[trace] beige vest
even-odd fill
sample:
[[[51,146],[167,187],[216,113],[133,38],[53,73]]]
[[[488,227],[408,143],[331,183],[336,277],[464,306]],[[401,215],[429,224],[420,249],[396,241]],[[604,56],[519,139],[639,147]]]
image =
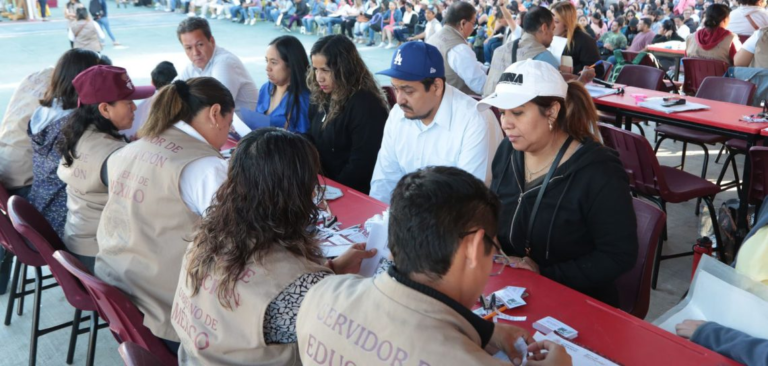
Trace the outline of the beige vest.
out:
[[[64,166],[64,159],[57,169],[57,174],[62,181],[67,184],[67,220],[65,225],[63,241],[71,252],[85,256],[95,256],[98,251],[98,245],[96,241],[96,234],[101,215],[108,198],[108,188],[102,183],[101,176],[102,165],[113,152],[128,144],[124,140],[120,140],[104,133],[98,132],[94,126],[90,126],[81,137],[75,149],[76,153],[72,165],[68,167]]]
[[[101,52],[102,48],[96,27],[98,26],[95,21],[87,20],[78,20],[80,21],[70,22],[70,28],[74,36],[74,48],[80,48],[90,50],[96,52]]]
[[[737,35],[731,33],[724,37],[718,45],[709,50],[705,50],[699,46],[695,39],[696,35],[695,32],[686,38],[686,57],[692,57],[696,58],[722,60],[732,66],[732,62],[730,56],[730,48],[734,38]]]
[[[759,31],[758,40],[756,44],[754,56],[752,62],[750,63],[750,67],[757,68],[768,68],[768,28],[763,28]]]
[[[13,93],[0,126],[0,182],[7,188],[17,188],[32,185],[32,157],[33,153],[29,136],[27,134],[27,129],[31,116],[40,105],[39,100],[43,98],[46,91],[50,84],[53,70],[52,66],[27,76],[19,85]]]
[[[385,272],[372,279],[351,275],[333,276],[318,283],[307,293],[298,315],[297,322],[298,347],[303,365],[331,365],[354,366],[381,365],[435,366],[456,365],[508,365],[490,355],[481,348],[480,336],[467,320],[444,303],[399,283]]]
[[[475,94],[449,65],[447,55],[450,50],[456,46],[462,44],[467,44],[466,39],[455,28],[446,25],[442,29],[427,40],[427,43],[437,47],[443,58],[444,63],[445,75],[447,84],[452,86],[460,90],[466,94],[471,95]]]
[[[198,224],[200,217],[189,209],[183,200],[179,188],[180,176],[184,168],[190,163],[203,157],[220,157],[220,153],[208,144],[199,140],[172,126],[158,137],[141,139],[128,145],[108,158],[109,198],[103,211],[97,234],[99,251],[96,257],[95,273],[101,279],[125,292],[144,314],[144,324],[158,337],[175,341],[179,340],[171,324],[171,308],[181,268],[182,258]]]
[[[179,365],[271,365],[278,366],[301,365],[296,344],[266,344],[264,337],[264,317],[269,304],[287,287],[299,277],[307,273],[332,272],[326,267],[297,257],[278,246],[274,246],[273,252],[266,256],[262,265],[252,261],[246,268],[236,285],[235,296],[239,301],[239,306],[229,310],[220,305],[215,287],[221,277],[216,275],[206,277],[199,291],[195,296],[191,296],[192,290],[186,285],[186,255],[179,280],[173,305],[172,319],[174,327],[181,340],[179,351]]]

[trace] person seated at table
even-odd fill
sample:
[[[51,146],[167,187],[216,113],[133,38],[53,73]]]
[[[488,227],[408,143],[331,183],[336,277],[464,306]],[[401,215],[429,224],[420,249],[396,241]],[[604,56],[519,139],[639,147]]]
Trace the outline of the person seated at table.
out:
[[[741,67],[768,68],[768,26],[753,33],[746,41],[734,57],[734,66]]]
[[[731,21],[727,27],[727,29],[739,35],[751,35],[761,28],[768,27],[768,10],[765,9],[766,4],[765,0],[737,0],[739,6],[732,10],[730,15]]]
[[[172,326],[171,316],[173,299],[181,267],[182,258],[200,220],[226,176],[227,163],[218,152],[227,140],[235,108],[235,100],[226,86],[213,77],[200,77],[187,80],[177,80],[160,90],[152,106],[149,118],[139,132],[140,139],[129,144],[111,156],[107,162],[110,191],[107,203],[103,210],[97,233],[99,248],[96,258],[95,274],[98,278],[122,290],[144,315],[143,324],[156,336],[164,341],[172,352],[176,354],[179,338]]]
[[[627,16],[626,19],[628,23],[622,30],[622,32],[628,40],[628,44],[632,45],[631,44],[635,37],[639,32],[638,27],[639,23],[639,19],[632,17]]]
[[[64,235],[64,230],[67,214],[67,201],[66,184],[57,176],[57,170],[61,159],[61,155],[56,147],[61,139],[61,129],[78,106],[78,96],[77,92],[72,84],[72,80],[83,71],[95,65],[104,64],[104,60],[95,52],[83,49],[72,49],[64,53],[57,63],[48,88],[39,106],[34,112],[30,118],[26,132],[31,143],[33,154],[31,158],[33,178],[28,197],[29,202],[43,215],[61,239]]]
[[[613,52],[616,50],[624,50],[627,46],[627,39],[620,31],[624,24],[624,18],[619,16],[611,25],[610,31],[604,34],[600,39],[599,43],[603,44],[602,47],[601,55],[606,56],[613,56]]]
[[[384,126],[390,110],[379,86],[361,58],[353,42],[343,35],[331,35],[319,39],[311,49],[311,68],[306,79],[311,93],[311,103],[317,106],[317,112],[310,115],[311,126],[308,136],[318,149],[322,165],[322,175],[365,194],[369,192],[372,173],[383,135]]]
[[[581,72],[584,77],[584,69],[596,64],[601,59],[596,39],[587,34],[582,27],[578,25],[575,7],[569,2],[565,1],[552,4],[551,9],[554,14],[555,28],[554,35],[566,38],[567,42],[563,56],[570,56],[573,61],[573,68],[560,67],[560,72],[573,73]],[[590,76],[602,77],[604,70],[603,65],[598,65],[589,71],[590,73],[595,72]],[[582,82],[587,82],[591,81],[591,77],[587,78],[582,78]]]
[[[631,44],[628,49],[628,51],[637,53],[645,51],[648,45],[652,43],[653,38],[655,37],[655,33],[651,29],[652,21],[648,18],[643,18],[639,20],[638,29],[639,32],[634,38]]]
[[[726,29],[730,20],[729,16],[730,10],[727,6],[720,4],[715,4],[707,7],[704,23],[704,28],[697,31],[691,36],[686,39],[686,57],[721,60],[733,66],[734,57],[741,46],[738,36]]]
[[[78,107],[61,129],[61,139],[57,147],[62,159],[56,174],[66,185],[68,211],[62,240],[69,251],[77,257],[92,272],[99,247],[95,238],[102,211],[108,199],[108,188],[105,173],[106,161],[111,154],[127,145],[127,139],[118,131],[128,129],[133,125],[135,106],[133,101],[150,97],[155,91],[153,86],[137,87],[125,87],[133,84],[124,68],[101,65],[89,68],[78,75],[72,83],[78,94]]]
[[[298,364],[296,337],[296,315],[307,291],[318,282],[334,273],[358,273],[362,260],[376,255],[376,250],[365,251],[365,244],[356,244],[339,257],[326,261],[315,234],[306,228],[317,224],[318,209],[313,198],[319,183],[320,163],[317,151],[308,140],[297,134],[273,127],[252,131],[240,141],[231,160],[227,179],[216,193],[216,200],[207,213],[192,243],[184,255],[173,305],[175,317],[173,325],[181,340],[179,355],[180,364],[267,364],[291,365]],[[190,307],[204,311],[206,318],[196,318],[187,311]],[[207,348],[198,347],[200,333],[206,334]],[[210,283],[217,283],[217,291],[210,291]],[[209,317],[218,321],[215,325],[205,321]],[[189,327],[195,327],[198,333],[188,333]],[[279,194],[287,189],[291,194]]]
[[[673,21],[669,20],[664,20],[660,32],[656,34],[650,44],[662,43],[672,41],[684,41],[686,40],[677,34],[677,29]]]
[[[392,195],[388,227],[388,244],[394,263],[387,271],[373,278],[350,275],[328,277],[309,290],[299,311],[296,326],[301,361],[305,365],[324,365],[328,352],[335,352],[350,364],[361,365],[374,364],[373,360],[380,364],[401,364],[405,360],[414,365],[510,365],[492,357],[498,351],[502,351],[519,366],[522,357],[512,345],[521,338],[536,350],[528,331],[512,325],[486,321],[471,311],[484,289],[490,275],[500,274],[506,265],[494,267],[494,259],[503,264],[507,260],[494,238],[497,231],[499,200],[486,187],[483,182],[465,171],[452,167],[430,167],[405,175],[398,183]],[[553,352],[545,354],[542,364],[555,365],[570,365],[570,358],[560,347],[553,347]],[[378,339],[378,354],[367,350],[373,341],[360,343],[360,338],[370,339],[374,336]],[[345,329],[361,329],[350,336],[339,332],[329,324],[339,324]]]
[[[684,24],[682,16],[675,16],[671,19],[674,21],[676,29],[676,33],[683,39],[687,39],[688,37],[691,33],[690,29]]]
[[[427,166],[451,166],[460,168],[489,184],[490,180],[490,163],[502,137],[497,119],[491,111],[479,112],[474,109],[475,100],[446,83],[442,56],[436,47],[422,42],[408,42],[399,47],[393,56],[390,68],[376,74],[390,76],[397,98],[397,103],[392,109],[384,129],[384,135],[372,177],[370,196],[385,203],[389,203],[392,192],[400,178],[406,174]]]
[[[498,236],[505,253],[512,255],[512,265],[530,270],[616,307],[619,300],[614,281],[634,266],[638,248],[636,225],[627,175],[616,152],[602,145],[597,134],[597,112],[589,94],[579,82],[565,82],[556,69],[540,61],[528,60],[511,65],[496,88],[496,93],[478,103],[478,109],[484,110],[494,106],[502,112],[502,127],[509,140],[502,142],[493,161],[491,190],[498,194],[502,204]]]
[[[293,132],[306,133],[309,129],[310,124],[308,115],[310,94],[306,82],[306,76],[309,64],[303,44],[295,37],[291,36],[281,36],[270,42],[266,52],[266,68],[268,81],[260,87],[258,104],[255,111],[269,116],[271,126],[283,128]]]

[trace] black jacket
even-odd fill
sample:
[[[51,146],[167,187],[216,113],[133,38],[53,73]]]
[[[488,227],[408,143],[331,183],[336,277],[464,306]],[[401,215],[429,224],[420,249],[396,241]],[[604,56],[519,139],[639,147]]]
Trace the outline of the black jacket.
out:
[[[614,306],[618,306],[618,293],[613,283],[619,276],[634,266],[638,249],[636,223],[627,175],[615,151],[591,141],[585,143],[564,163],[557,168],[545,192],[535,219],[530,242],[531,258],[539,265],[541,274],[553,280]],[[521,195],[525,185],[524,174],[524,153],[514,150],[508,141],[502,141],[493,161],[491,189],[499,196],[502,204],[499,227],[499,240],[506,254],[521,257],[525,255],[529,220],[540,186],[533,187]]]
[[[359,91],[350,97],[339,115],[322,127],[325,114],[321,111],[315,112],[316,108],[311,108],[310,115],[311,126],[308,136],[318,150],[322,166],[322,174],[327,177],[363,193],[368,194],[370,190],[370,182],[382,140],[384,127],[389,111],[381,102],[382,97],[367,91]]]
[[[577,74],[582,71],[585,66],[590,66],[601,60],[598,46],[594,36],[591,36],[585,32],[579,27],[577,27],[574,33],[572,41],[572,47],[567,47],[563,54],[573,58],[573,73]],[[596,77],[602,78],[604,71],[602,63],[595,68]]]

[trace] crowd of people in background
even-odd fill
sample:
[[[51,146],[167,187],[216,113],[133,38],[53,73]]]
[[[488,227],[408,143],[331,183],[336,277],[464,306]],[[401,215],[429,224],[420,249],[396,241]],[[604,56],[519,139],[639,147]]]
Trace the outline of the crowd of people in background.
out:
[[[607,71],[598,61],[616,62],[617,50],[642,52],[650,43],[684,41],[688,55],[723,60],[732,65],[766,67],[768,47],[768,17],[763,0],[744,0],[733,10],[722,0],[573,1],[517,0],[430,1],[258,0],[167,1],[157,8],[187,14],[175,33],[190,62],[179,69],[165,61],[152,70],[152,86],[134,86],[126,72],[101,54],[103,31],[111,37],[104,0],[93,0],[87,9],[75,0],[65,6],[72,47],[55,66],[25,78],[10,103],[0,136],[0,180],[12,193],[27,198],[45,217],[67,246],[97,277],[124,291],[144,315],[144,324],[186,363],[231,363],[264,358],[312,363],[313,334],[323,334],[328,345],[364,361],[361,351],[317,320],[317,309],[331,305],[383,336],[395,331],[416,354],[434,364],[495,362],[487,350],[502,350],[517,362],[521,355],[508,341],[523,337],[532,353],[529,365],[570,365],[565,349],[549,342],[536,343],[524,329],[481,321],[469,311],[484,287],[494,261],[530,270],[613,306],[619,304],[615,280],[634,266],[638,246],[628,178],[616,153],[605,147],[597,133],[597,111],[584,85]],[[325,260],[309,227],[318,220],[318,173],[390,205],[389,242],[393,264],[373,280],[333,274],[355,274],[374,251],[357,244],[337,258]],[[287,33],[270,41],[265,55],[267,82],[258,87],[238,56],[218,45],[208,22],[212,17],[252,25],[263,19]],[[380,47],[395,48],[389,69],[376,72],[391,78],[392,100],[388,99],[358,52],[360,45],[375,46],[380,36]],[[178,319],[192,305],[219,319],[218,335],[202,350],[184,325],[197,319]],[[243,136],[230,160],[220,154],[234,123],[253,111],[268,116],[269,126]],[[750,349],[726,350],[710,339],[710,346],[738,360],[766,347],[763,341]],[[567,67],[549,49],[555,36],[565,38],[564,56],[572,57]],[[291,32],[298,28],[300,34],[321,36],[308,51]],[[391,320],[364,310],[366,302],[386,307]],[[423,341],[424,331],[445,335],[440,344]],[[696,341],[696,326],[687,325],[679,333]],[[447,320],[414,321],[439,311]],[[526,193],[547,186],[545,199]],[[243,324],[260,329],[255,332],[236,333]],[[442,353],[440,349],[454,346],[463,352]],[[205,287],[212,277],[218,283],[215,291]],[[548,181],[555,171],[561,179]]]

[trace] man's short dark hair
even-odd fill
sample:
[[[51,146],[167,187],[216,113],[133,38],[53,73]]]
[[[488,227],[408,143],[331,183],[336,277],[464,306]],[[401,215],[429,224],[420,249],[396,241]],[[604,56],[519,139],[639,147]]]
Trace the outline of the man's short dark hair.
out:
[[[173,64],[167,61],[163,61],[156,66],[151,73],[151,77],[152,83],[157,90],[171,83],[175,79],[178,74]]]
[[[621,28],[625,25],[625,18],[621,16],[615,19],[615,23],[617,23],[618,27]]]
[[[647,25],[646,26],[650,28],[652,24],[652,23],[651,19],[647,17],[643,17],[640,21]]]
[[[756,6],[759,2],[761,0],[738,0],[738,4],[744,6]]]
[[[465,171],[454,167],[429,167],[406,175],[399,182],[393,192],[391,202],[388,231],[389,240],[388,244],[399,272],[405,275],[416,273],[423,274],[434,280],[438,280],[448,272],[460,243],[462,235],[471,230],[482,228],[492,239],[497,233],[498,217],[500,204],[496,195],[487,188],[483,182]],[[486,254],[493,250],[493,245],[484,240]]]
[[[442,80],[445,86],[446,78],[444,77],[433,77],[431,78],[426,78],[420,81],[423,84],[425,91],[428,91],[435,82],[438,79]]]
[[[457,1],[448,7],[446,12],[444,22],[446,25],[457,26],[462,20],[469,21],[476,16],[476,10],[472,4],[468,2],[464,1]]]
[[[180,41],[180,36],[183,34],[193,32],[197,30],[201,30],[206,39],[210,40],[212,37],[212,35],[208,21],[204,18],[200,17],[188,17],[181,22],[177,28],[177,37]]]
[[[528,11],[523,20],[523,30],[527,33],[533,34],[537,32],[543,24],[549,25],[554,22],[554,15],[549,9],[539,6],[536,7],[533,7]]]

